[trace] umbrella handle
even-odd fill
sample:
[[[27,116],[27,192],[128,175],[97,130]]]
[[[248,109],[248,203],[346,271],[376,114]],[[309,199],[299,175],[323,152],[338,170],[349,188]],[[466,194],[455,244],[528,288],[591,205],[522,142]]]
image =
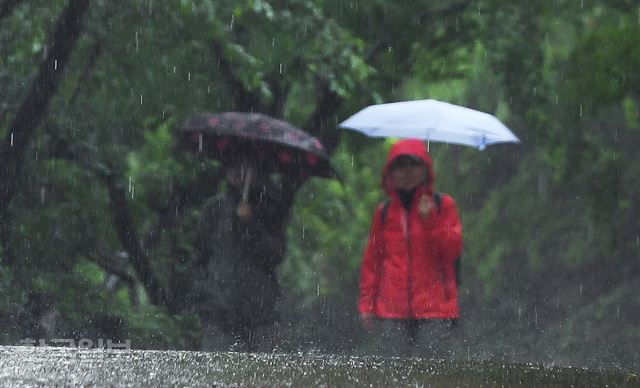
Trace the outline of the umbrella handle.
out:
[[[249,191],[254,171],[252,166],[248,167],[248,168],[244,182],[243,190],[242,195],[242,202],[247,203],[248,203]]]

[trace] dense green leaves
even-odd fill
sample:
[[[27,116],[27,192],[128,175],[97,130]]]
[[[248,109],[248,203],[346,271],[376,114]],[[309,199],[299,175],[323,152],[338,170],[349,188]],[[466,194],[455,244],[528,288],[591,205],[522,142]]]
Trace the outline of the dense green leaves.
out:
[[[586,350],[607,344],[608,363],[637,367],[637,327],[640,217],[640,170],[635,162],[640,148],[638,5],[631,1],[535,1],[524,4],[490,0],[412,1],[215,1],[186,0],[166,2],[140,0],[127,2],[92,1],[82,30],[41,124],[33,130],[21,155],[19,169],[0,165],[0,177],[16,176],[0,188],[17,188],[2,205],[0,232],[0,322],[8,328],[1,341],[14,344],[24,336],[46,336],[43,320],[53,321],[57,335],[97,335],[132,338],[135,347],[197,347],[199,324],[186,301],[194,252],[195,230],[202,201],[223,188],[216,162],[202,160],[176,149],[173,128],[192,113],[206,111],[259,111],[286,119],[319,136],[329,145],[340,180],[311,179],[296,194],[289,225],[287,259],[280,269],[287,350],[306,345],[331,350],[354,350],[367,341],[358,327],[355,305],[360,260],[375,206],[383,199],[379,174],[391,142],[337,131],[336,124],[367,104],[405,99],[438,98],[496,114],[524,140],[523,144],[494,146],[482,151],[431,143],[439,190],[455,196],[466,228],[462,291],[465,326],[462,334],[474,354],[516,354],[520,360],[566,361],[600,366],[607,363],[579,356]],[[50,48],[56,20],[71,1],[20,1],[0,22],[0,158],[12,156],[10,129]],[[147,263],[153,277],[147,279],[135,263]]]

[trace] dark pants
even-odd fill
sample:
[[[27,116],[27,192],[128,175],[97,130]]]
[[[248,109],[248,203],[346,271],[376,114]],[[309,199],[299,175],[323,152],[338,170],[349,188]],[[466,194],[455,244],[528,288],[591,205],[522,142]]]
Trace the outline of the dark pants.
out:
[[[387,356],[438,358],[449,358],[451,342],[456,327],[458,323],[454,320],[434,319],[400,320],[390,319],[378,319],[374,325],[374,333],[376,337],[374,348],[374,352],[380,355]]]

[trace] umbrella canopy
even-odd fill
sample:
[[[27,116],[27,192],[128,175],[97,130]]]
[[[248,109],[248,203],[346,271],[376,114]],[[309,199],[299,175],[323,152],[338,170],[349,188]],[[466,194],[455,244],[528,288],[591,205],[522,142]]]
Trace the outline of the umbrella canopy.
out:
[[[505,125],[492,115],[460,106],[431,99],[372,105],[363,109],[341,123],[338,127],[354,130],[373,137],[383,137],[416,138],[431,141],[467,145],[483,150],[487,145],[505,142],[512,142],[516,143],[521,142]]]
[[[188,118],[177,130],[180,146],[223,162],[231,162],[241,153],[248,154],[258,165],[264,171],[305,175],[313,175],[321,177],[334,177],[335,173],[329,162],[329,157],[320,141],[304,131],[282,120],[258,113],[226,112],[222,113],[205,113]]]

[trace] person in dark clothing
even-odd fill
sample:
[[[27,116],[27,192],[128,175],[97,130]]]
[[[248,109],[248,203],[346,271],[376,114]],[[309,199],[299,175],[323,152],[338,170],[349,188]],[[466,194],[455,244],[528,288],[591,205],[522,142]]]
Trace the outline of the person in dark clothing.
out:
[[[227,190],[207,201],[201,217],[199,240],[199,261],[196,270],[194,286],[197,310],[203,326],[202,350],[213,351],[224,350],[265,351],[273,349],[278,318],[278,302],[280,291],[275,269],[283,261],[285,245],[285,220],[279,188],[269,180],[266,174],[261,175],[246,157],[226,167]]]

